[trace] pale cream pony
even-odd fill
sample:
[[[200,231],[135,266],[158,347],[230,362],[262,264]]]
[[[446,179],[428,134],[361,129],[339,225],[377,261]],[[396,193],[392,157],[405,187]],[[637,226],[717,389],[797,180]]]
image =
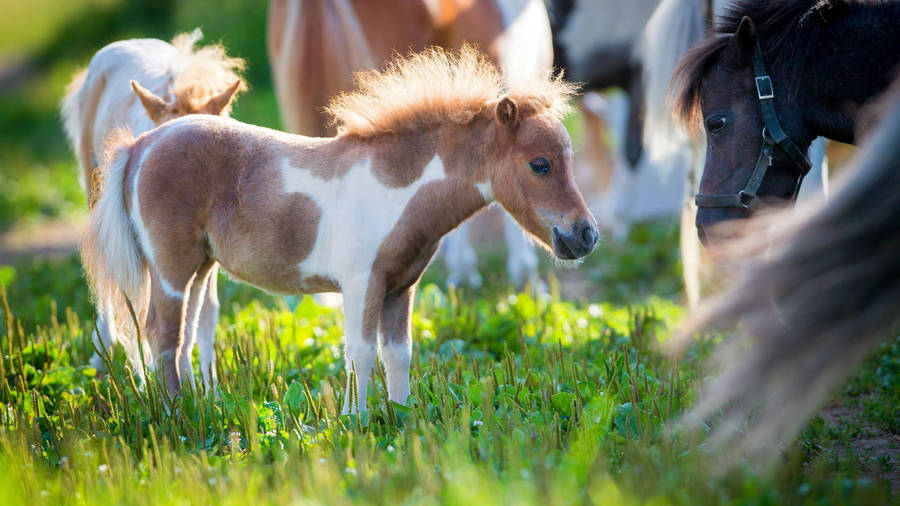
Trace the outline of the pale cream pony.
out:
[[[174,396],[192,377],[192,328],[210,332],[216,321],[204,314],[203,300],[209,271],[220,265],[234,277],[275,293],[343,292],[348,380],[344,411],[366,408],[366,389],[375,361],[379,334],[390,399],[404,404],[410,392],[409,375],[411,352],[410,322],[414,289],[444,235],[492,202],[499,202],[534,239],[562,259],[573,260],[588,254],[599,239],[596,224],[573,180],[571,141],[562,121],[575,87],[549,74],[506,90],[500,70],[484,56],[466,47],[458,54],[435,49],[393,62],[384,72],[371,71],[358,76],[359,90],[339,97],[328,108],[337,126],[337,137],[311,138],[261,128],[218,117],[194,115],[169,122],[135,140],[125,137],[104,167],[104,185],[82,244],[82,256],[96,300],[122,301],[124,291],[142,315],[152,363]],[[119,302],[112,313],[121,319],[129,318],[126,308]]]
[[[235,93],[247,88],[239,74],[245,65],[242,59],[227,57],[223,47],[215,44],[199,48],[193,47],[203,34],[198,30],[178,35],[170,43],[156,39],[135,39],[113,42],[94,54],[87,68],[77,73],[68,88],[61,106],[65,129],[79,164],[79,178],[91,206],[97,197],[96,186],[97,169],[108,137],[117,130],[124,129],[138,135],[168,120],[189,114],[198,113],[227,116]],[[117,330],[109,326],[104,309],[110,307],[112,301],[98,301],[98,326],[102,331],[94,334],[94,345],[108,349],[117,340]],[[215,292],[217,269],[209,275],[211,289],[205,302],[209,314],[218,314],[218,302]],[[209,333],[199,337],[200,353],[207,365],[212,352],[213,334]],[[104,369],[102,359],[96,353],[90,363],[100,370]],[[126,347],[133,345],[134,340],[121,340]]]

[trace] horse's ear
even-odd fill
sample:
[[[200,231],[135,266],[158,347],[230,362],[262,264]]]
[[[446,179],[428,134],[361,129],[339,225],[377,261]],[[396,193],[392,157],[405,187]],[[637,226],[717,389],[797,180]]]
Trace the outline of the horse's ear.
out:
[[[515,131],[518,125],[518,107],[514,100],[507,96],[499,101],[496,107],[496,117],[499,123],[507,127],[511,131]]]
[[[219,115],[227,107],[242,84],[242,81],[238,79],[227,89],[219,94],[212,97],[205,105],[202,109],[202,112],[213,115]]]
[[[742,54],[751,54],[754,50],[756,42],[756,28],[754,23],[749,16],[744,16],[741,21],[733,39]]]
[[[131,80],[130,83],[135,93],[139,98],[149,117],[154,123],[158,123],[167,105],[161,98],[143,87],[135,80]]]

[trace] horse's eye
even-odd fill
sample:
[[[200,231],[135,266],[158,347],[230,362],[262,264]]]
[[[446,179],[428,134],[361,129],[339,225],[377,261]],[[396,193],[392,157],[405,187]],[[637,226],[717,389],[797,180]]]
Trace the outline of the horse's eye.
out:
[[[545,174],[549,172],[551,168],[550,161],[546,158],[541,157],[533,159],[528,163],[532,171],[537,174]]]
[[[717,134],[721,132],[728,124],[727,117],[723,116],[716,116],[707,120],[707,128],[709,132],[713,134]]]

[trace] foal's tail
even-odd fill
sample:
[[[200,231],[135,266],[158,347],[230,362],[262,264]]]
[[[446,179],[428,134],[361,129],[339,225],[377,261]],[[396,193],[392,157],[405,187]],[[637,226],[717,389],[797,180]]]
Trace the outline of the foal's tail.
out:
[[[99,199],[92,210],[81,248],[81,256],[93,294],[100,308],[102,301],[111,301],[116,311],[116,315],[109,315],[120,328],[130,322],[131,318],[121,294],[128,297],[138,315],[142,314],[148,302],[149,286],[149,274],[145,258],[136,240],[136,235],[124,203],[126,170],[134,140],[129,132],[120,130],[112,134],[108,142],[107,159],[101,168],[103,183]]]
[[[772,457],[778,444],[792,437],[803,422],[881,341],[896,335],[900,314],[900,192],[892,190],[900,186],[900,80],[891,95],[895,100],[885,104],[882,122],[853,162],[853,169],[830,201],[812,202],[795,210],[795,215],[777,215],[767,221],[776,224],[766,230],[770,241],[762,240],[763,232],[738,243],[737,248],[766,255],[753,261],[743,273],[742,281],[722,299],[691,319],[682,333],[683,338],[710,327],[730,327],[740,323],[740,334],[720,347],[717,357],[722,373],[708,386],[694,409],[694,422],[722,412],[725,418],[716,430],[716,439],[751,455]],[[737,446],[727,428],[736,425],[747,429],[747,438]]]
[[[676,68],[682,57],[693,45],[702,40],[705,34],[704,7],[707,0],[663,0],[654,12],[644,29],[640,50],[643,71],[645,112],[644,131],[644,143],[651,158],[655,161],[662,160],[675,150],[680,150],[688,140],[681,126],[674,121],[669,96],[670,84]]]

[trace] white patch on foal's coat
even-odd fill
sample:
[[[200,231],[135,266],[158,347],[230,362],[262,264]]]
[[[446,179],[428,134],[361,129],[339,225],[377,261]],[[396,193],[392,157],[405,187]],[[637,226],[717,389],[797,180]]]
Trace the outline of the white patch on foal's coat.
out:
[[[397,223],[409,202],[420,188],[426,184],[446,177],[442,162],[436,154],[425,168],[421,177],[408,186],[399,188],[385,187],[373,174],[371,158],[367,157],[355,165],[342,177],[328,180],[319,178],[302,167],[293,167],[287,159],[282,162],[281,173],[285,193],[301,193],[311,198],[317,205],[321,213],[315,245],[307,258],[297,265],[302,276],[312,275],[325,276],[337,281],[344,292],[353,285],[359,286],[354,278],[364,275],[363,288],[367,285],[369,273],[380,245]]]
[[[131,189],[131,197],[132,201],[130,217],[142,251],[146,259],[148,265],[155,270],[156,274],[164,293],[171,298],[184,299],[184,292],[177,290],[166,280],[162,276],[154,261],[153,246],[147,230],[141,216],[138,190],[142,168],[146,158],[153,150],[154,142],[144,148],[134,173]],[[179,128],[173,128],[176,134]]]
[[[490,181],[480,182],[475,185],[477,189],[484,199],[486,203],[491,204],[494,200],[494,195],[492,189],[492,185]]]

